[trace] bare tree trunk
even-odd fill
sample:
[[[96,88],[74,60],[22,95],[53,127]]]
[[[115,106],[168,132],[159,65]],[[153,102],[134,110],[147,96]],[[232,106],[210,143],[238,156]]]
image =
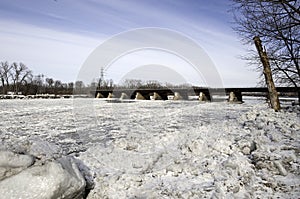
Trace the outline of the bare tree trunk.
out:
[[[260,58],[263,65],[263,71],[268,89],[268,93],[270,101],[272,108],[276,111],[280,110],[280,104],[277,91],[272,77],[272,74],[268,57],[266,51],[263,50],[260,38],[257,36],[253,39],[257,50]]]
[[[2,89],[2,93],[3,95],[6,94],[5,91],[5,85],[6,87],[4,79],[1,77]]]

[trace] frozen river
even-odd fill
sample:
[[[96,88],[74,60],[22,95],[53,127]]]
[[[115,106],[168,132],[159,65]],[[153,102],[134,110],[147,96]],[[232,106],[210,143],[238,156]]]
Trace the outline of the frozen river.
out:
[[[1,147],[21,153],[31,153],[43,162],[63,156],[74,156],[89,168],[96,187],[89,194],[88,198],[217,198],[266,198],[270,197],[297,198],[300,194],[300,161],[299,157],[300,147],[300,128],[299,109],[295,108],[286,109],[276,114],[261,101],[250,101],[243,104],[215,103],[200,103],[196,101],[138,101],[130,103],[109,103],[103,100],[95,99],[38,99],[34,100],[0,100],[0,133]]]
[[[167,101],[140,101],[132,103],[108,103],[104,100],[84,99],[76,99],[48,100],[42,99],[40,100],[6,100],[0,101],[1,107],[1,118],[0,129],[3,135],[7,135],[10,140],[28,141],[32,139],[38,139],[52,143],[60,146],[66,154],[71,153],[77,150],[82,150],[92,145],[107,144],[117,139],[131,135],[137,134],[142,137],[153,136],[157,136],[167,132],[188,132],[193,129],[213,123],[218,123],[238,117],[240,113],[248,110],[249,106],[245,105],[228,105],[224,103],[200,104],[196,101],[177,102]],[[236,111],[235,106],[240,106]]]

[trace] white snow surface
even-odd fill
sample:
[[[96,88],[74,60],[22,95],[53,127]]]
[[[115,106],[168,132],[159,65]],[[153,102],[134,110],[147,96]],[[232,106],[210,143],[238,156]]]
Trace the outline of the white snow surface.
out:
[[[71,159],[65,158],[61,158],[59,162],[53,161],[54,162],[49,161],[43,165],[36,165],[29,168],[23,170],[17,174],[4,179],[5,180],[0,181],[0,193],[1,198],[14,199],[35,199],[39,198],[44,199],[64,199],[68,198],[77,199],[81,199],[85,189],[86,183],[75,162]]]
[[[284,108],[279,112],[275,112],[266,105],[263,101],[247,102],[243,104],[217,103],[200,103],[196,101],[135,101],[131,103],[109,103],[104,100],[96,99],[80,99],[80,103],[74,103],[73,99],[38,99],[34,100],[0,100],[0,149],[32,155],[36,157],[41,163],[64,156],[73,156],[89,168],[91,175],[88,180],[94,181],[94,188],[87,197],[91,199],[106,198],[300,198],[300,111],[299,107]]]

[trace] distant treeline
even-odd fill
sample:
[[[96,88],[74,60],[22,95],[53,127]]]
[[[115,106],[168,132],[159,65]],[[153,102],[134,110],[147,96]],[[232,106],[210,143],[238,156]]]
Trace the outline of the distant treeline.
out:
[[[52,78],[49,78],[42,74],[34,75],[33,73],[25,64],[21,63],[14,62],[11,64],[6,61],[0,63],[0,94],[15,94],[32,95],[46,93],[59,95],[57,94],[72,94],[75,87],[80,88],[84,87],[83,82],[79,81],[74,83],[74,82],[65,83],[59,80],[56,80]]]
[[[53,94],[57,95],[68,94],[89,94],[93,91],[101,89],[128,88],[177,88],[192,87],[188,84],[175,85],[168,83],[162,84],[161,82],[154,80],[143,81],[136,79],[127,79],[123,81],[121,85],[115,85],[112,79],[106,80],[99,78],[89,84],[85,85],[83,81],[78,81],[65,83],[60,80],[52,79],[54,78],[47,77],[43,74],[34,75],[32,71],[23,63],[13,62],[11,65],[8,61],[0,62],[0,95],[15,94],[29,95],[44,94]]]
[[[169,83],[164,83],[164,84],[156,80],[152,80],[144,81],[137,79],[127,79],[120,85],[115,85],[114,88],[129,88],[133,89],[137,88],[141,89],[154,88],[152,89],[167,88],[190,88],[193,86],[190,84],[186,83],[177,85]]]

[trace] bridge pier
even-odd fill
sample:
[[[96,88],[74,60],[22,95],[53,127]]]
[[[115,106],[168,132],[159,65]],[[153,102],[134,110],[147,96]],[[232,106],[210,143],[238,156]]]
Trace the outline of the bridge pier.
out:
[[[145,100],[145,97],[139,92],[137,92],[135,96],[135,99],[138,100]]]
[[[162,100],[162,97],[156,92],[154,92],[152,98],[152,100]]]
[[[204,102],[208,100],[206,96],[203,92],[200,92],[199,97],[199,101]]]
[[[127,94],[123,92],[123,94],[122,92],[120,98],[121,100],[124,99],[128,99],[128,95]]]
[[[96,98],[104,98],[104,96],[99,92],[96,94]]]
[[[182,100],[183,98],[180,94],[179,92],[175,92],[174,95],[173,101],[174,100]]]
[[[107,97],[108,98],[114,98],[114,94],[110,92]]]
[[[243,102],[242,99],[242,93],[239,91],[232,91],[229,93],[228,102],[234,103],[232,102]]]

